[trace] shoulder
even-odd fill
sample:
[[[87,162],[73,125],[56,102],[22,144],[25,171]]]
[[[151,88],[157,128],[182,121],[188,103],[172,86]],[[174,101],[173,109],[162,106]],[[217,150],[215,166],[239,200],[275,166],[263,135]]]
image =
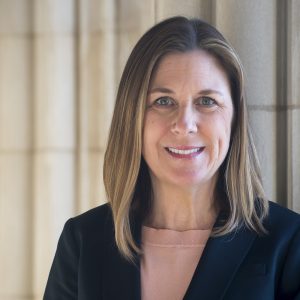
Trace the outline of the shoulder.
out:
[[[265,253],[268,253],[271,257],[271,253],[277,257],[277,260],[280,256],[281,263],[289,261],[293,261],[292,265],[299,267],[299,271],[297,275],[300,275],[300,253],[298,250],[300,247],[300,215],[286,208],[282,207],[276,203],[270,202],[269,213],[264,222],[265,229],[267,230],[267,234],[261,236],[256,240],[258,247],[259,253],[263,248]],[[291,264],[284,264],[289,266],[289,270]]]
[[[274,231],[287,231],[291,232],[300,230],[300,215],[297,213],[289,209],[283,207],[276,203],[270,201],[269,204],[269,213],[265,221],[265,225],[267,229]]]
[[[279,204],[272,201],[269,201],[269,211],[272,216],[276,216],[285,217],[289,219],[291,218],[292,220],[299,221],[300,219],[300,214],[297,213],[289,209],[284,207]]]
[[[111,210],[107,203],[68,220],[65,225],[60,237],[54,259],[49,276],[44,299],[75,299],[80,298],[80,290],[93,294],[99,282],[101,282],[103,274],[103,267],[106,255],[107,246],[109,241],[113,236],[113,226]]]
[[[299,253],[300,245],[300,215],[271,201],[270,204],[269,215],[266,219],[265,226],[268,231],[268,234],[266,238],[261,238],[265,241],[259,247],[260,251],[263,251],[268,254],[266,260],[273,260],[273,266],[276,265],[278,274],[278,282],[279,286],[278,291],[280,299],[295,299],[300,297],[300,251]]]
[[[99,206],[89,210],[71,219],[73,223],[79,225],[77,226],[86,227],[98,225],[102,225],[106,222],[112,220],[112,212],[109,204],[107,203],[106,203]]]
[[[104,236],[108,237],[113,235],[113,220],[110,205],[107,203],[94,208],[89,210],[79,215],[68,220],[64,226],[63,233],[68,233],[74,236],[75,240],[83,242],[89,240],[97,241],[97,239],[99,243],[99,238]]]

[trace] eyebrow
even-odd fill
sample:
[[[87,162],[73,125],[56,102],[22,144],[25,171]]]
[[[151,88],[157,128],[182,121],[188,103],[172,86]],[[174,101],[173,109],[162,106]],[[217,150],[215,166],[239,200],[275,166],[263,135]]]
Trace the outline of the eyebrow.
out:
[[[170,89],[163,87],[156,87],[152,89],[148,92],[148,94],[157,93],[164,93],[175,94],[173,93],[175,92]]]
[[[172,90],[168,88],[162,87],[156,87],[154,88],[149,90],[148,94],[159,93],[163,93],[174,94],[176,93]],[[205,89],[198,92],[197,95],[204,95],[217,94],[223,97],[223,95],[220,91],[212,89]]]

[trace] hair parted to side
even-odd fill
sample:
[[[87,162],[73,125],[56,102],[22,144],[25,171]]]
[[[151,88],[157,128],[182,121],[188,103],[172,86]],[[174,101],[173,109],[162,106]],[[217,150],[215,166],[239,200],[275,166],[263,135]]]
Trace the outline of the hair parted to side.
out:
[[[217,29],[210,25],[198,19],[188,19],[184,17],[174,17],[160,22],[144,34],[134,48],[128,60],[121,78],[116,100],[104,161],[103,177],[108,200],[111,206],[114,222],[116,243],[122,255],[130,261],[134,261],[135,254],[142,253],[133,238],[131,225],[132,219],[137,218],[144,219],[151,206],[151,200],[152,188],[147,166],[142,156],[143,121],[146,104],[147,93],[151,77],[161,58],[166,55],[174,52],[183,53],[195,50],[204,50],[214,56],[225,71],[229,79],[234,109],[234,119],[232,125],[231,142],[227,156],[220,168],[218,182],[216,186],[219,204],[226,216],[223,225],[213,230],[213,235],[223,235],[237,229],[242,224],[261,234],[265,232],[263,221],[268,212],[268,202],[265,197],[260,174],[260,168],[249,126],[244,93],[244,82],[242,66],[239,59],[234,50]]]

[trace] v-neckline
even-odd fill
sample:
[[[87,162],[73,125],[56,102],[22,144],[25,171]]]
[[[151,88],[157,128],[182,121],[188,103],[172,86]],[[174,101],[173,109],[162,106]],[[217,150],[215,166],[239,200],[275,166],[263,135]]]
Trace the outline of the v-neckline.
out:
[[[207,242],[199,262],[194,273],[183,300],[198,299],[200,294],[203,299],[218,300],[223,299],[226,292],[239,267],[242,263],[257,236],[257,234],[244,226],[234,232],[218,237],[210,237]],[[104,299],[114,299],[121,294],[123,299],[140,300],[141,296],[140,265],[140,260],[138,257],[134,265],[121,256],[118,249],[115,244],[113,231],[107,229],[107,237],[106,256],[104,269],[103,288]],[[142,223],[137,220],[132,223],[133,236],[138,246],[141,247],[141,237]],[[214,227],[219,225],[222,220],[222,215],[219,215],[215,223]],[[217,289],[211,285],[212,281],[216,283],[218,287]]]

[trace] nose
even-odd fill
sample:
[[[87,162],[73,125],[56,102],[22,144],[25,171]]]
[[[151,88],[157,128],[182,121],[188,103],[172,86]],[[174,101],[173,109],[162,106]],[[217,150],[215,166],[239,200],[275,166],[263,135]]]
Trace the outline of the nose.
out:
[[[195,133],[198,131],[198,127],[196,114],[197,112],[189,105],[183,107],[179,107],[174,118],[171,130],[174,134],[179,135],[186,135]]]

